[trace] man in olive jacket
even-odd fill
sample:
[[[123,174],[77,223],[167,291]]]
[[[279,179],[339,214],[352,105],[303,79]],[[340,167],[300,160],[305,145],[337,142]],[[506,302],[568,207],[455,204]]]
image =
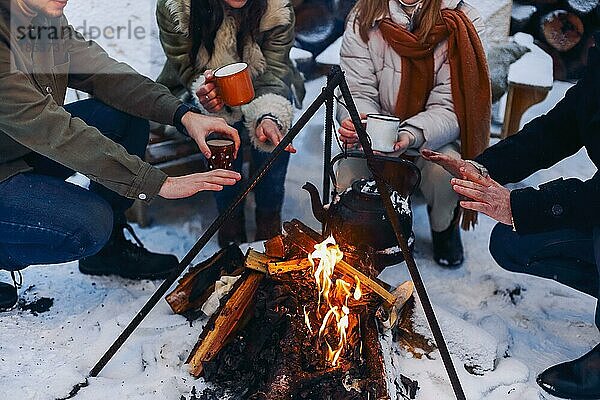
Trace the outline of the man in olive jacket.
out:
[[[600,299],[600,171],[587,181],[571,178],[561,178],[542,185],[538,189],[529,187],[510,191],[501,185],[518,182],[541,169],[547,168],[585,148],[589,157],[596,167],[600,167],[600,34],[595,35],[597,46],[590,49],[585,75],[551,111],[527,124],[519,133],[496,144],[472,161],[456,160],[432,151],[424,151],[424,156],[443,166],[456,177],[452,182],[455,191],[469,199],[460,203],[463,207],[482,212],[499,221],[491,235],[490,250],[499,265],[511,271],[530,274],[558,281]],[[551,367],[538,376],[537,382],[546,391],[557,397],[573,399],[600,399],[600,344],[581,358]],[[600,307],[596,305],[596,325],[600,328]],[[565,324],[565,329],[572,329]]]
[[[148,140],[148,120],[174,125],[194,138],[205,156],[211,156],[204,137],[213,130],[231,137],[239,148],[238,133],[221,119],[203,116],[197,110],[183,104],[164,87],[138,74],[131,68],[110,58],[95,42],[87,41],[68,24],[62,12],[68,0],[0,0],[0,269],[11,271],[16,286],[15,272],[33,264],[59,263],[81,259],[79,267],[83,273],[98,275],[115,274],[130,278],[165,278],[177,265],[177,257],[148,252],[137,239],[137,245],[125,239],[123,229],[134,232],[124,219],[124,211],[137,199],[148,202],[159,195],[166,198],[183,198],[202,190],[221,190],[223,186],[235,184],[240,178],[238,173],[223,170],[172,178],[142,160]],[[0,282],[0,309],[8,309],[17,302],[17,292],[15,286]],[[67,105],[63,104],[67,86],[92,94],[93,98]],[[92,181],[89,191],[63,181],[77,170]]]

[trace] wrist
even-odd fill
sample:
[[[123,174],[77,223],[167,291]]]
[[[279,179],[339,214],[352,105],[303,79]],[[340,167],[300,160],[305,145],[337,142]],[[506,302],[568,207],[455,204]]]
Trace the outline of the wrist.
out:
[[[466,162],[471,165],[476,169],[477,169],[480,175],[484,177],[488,177],[489,175],[489,173],[486,167],[479,163],[475,161],[471,160],[463,160]]]
[[[283,124],[281,123],[277,117],[269,113],[267,113],[258,118],[256,123],[256,127],[258,127],[265,119],[273,121],[277,126],[280,131],[283,131]]]
[[[193,114],[201,114],[201,112],[198,108],[185,104],[181,104],[176,111],[174,118],[173,125],[182,133],[189,136],[188,127],[193,116]]]

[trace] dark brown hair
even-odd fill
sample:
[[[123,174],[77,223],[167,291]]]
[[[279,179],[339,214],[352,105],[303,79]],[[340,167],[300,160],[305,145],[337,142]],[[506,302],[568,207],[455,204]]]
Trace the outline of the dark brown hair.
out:
[[[192,42],[192,46],[189,55],[192,63],[195,63],[199,50],[203,46],[207,49],[208,55],[212,57],[215,47],[215,36],[224,19],[226,5],[223,0],[191,0],[190,21],[189,31]],[[237,45],[236,51],[240,58],[243,59],[243,50],[245,41],[249,37],[253,39],[258,35],[261,18],[265,12],[267,0],[248,0],[245,6],[236,11],[236,19],[238,26],[238,32],[236,37]]]

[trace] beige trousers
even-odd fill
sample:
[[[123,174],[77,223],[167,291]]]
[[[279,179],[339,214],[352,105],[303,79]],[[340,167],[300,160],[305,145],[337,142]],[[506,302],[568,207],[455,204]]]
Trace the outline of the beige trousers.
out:
[[[441,167],[436,164],[426,161],[420,156],[415,163],[421,172],[421,181],[419,189],[431,211],[429,214],[430,226],[433,231],[440,232],[448,228],[451,222],[459,199],[457,194],[453,191],[450,182],[452,176]],[[363,178],[369,178],[371,175],[365,160],[361,159],[349,159],[340,161],[336,171],[337,181],[336,189],[339,194],[347,189],[353,181]],[[460,157],[457,143],[451,143],[436,150],[456,158]]]

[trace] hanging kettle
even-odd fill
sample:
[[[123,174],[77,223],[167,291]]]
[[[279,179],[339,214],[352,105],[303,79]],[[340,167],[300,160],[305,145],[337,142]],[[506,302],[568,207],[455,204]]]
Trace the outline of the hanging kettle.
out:
[[[375,251],[375,262],[379,268],[404,261],[394,232],[373,178],[355,180],[346,190],[339,194],[335,188],[331,204],[323,206],[317,189],[312,183],[307,183],[302,187],[310,193],[313,213],[316,219],[325,225],[325,234],[332,234],[338,243],[355,247],[366,247]],[[384,179],[389,182],[394,182],[394,187],[402,190],[392,192],[392,201],[396,210],[395,215],[411,248],[414,242],[414,235],[412,231],[412,213],[409,198],[420,183],[421,175],[415,164],[402,158],[375,156],[373,162]],[[350,152],[346,154],[342,153],[332,159],[328,169],[334,188],[338,187],[334,167],[337,162],[347,158],[367,159],[363,152]]]

